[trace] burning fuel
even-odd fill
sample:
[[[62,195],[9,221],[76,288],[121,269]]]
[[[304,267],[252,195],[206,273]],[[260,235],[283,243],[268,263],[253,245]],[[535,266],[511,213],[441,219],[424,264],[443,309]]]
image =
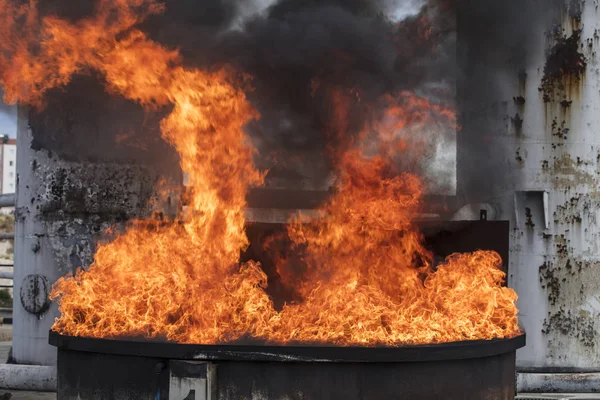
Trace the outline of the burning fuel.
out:
[[[96,337],[142,336],[188,343],[222,343],[250,340],[272,343],[326,343],[340,345],[394,345],[511,337],[519,333],[515,291],[502,286],[505,278],[498,253],[485,251],[453,255],[437,266],[411,219],[420,210],[423,187],[422,179],[397,167],[421,154],[417,132],[426,137],[424,122],[434,120],[439,124],[455,126],[456,119],[451,109],[406,91],[382,97],[378,106],[365,105],[371,115],[355,142],[332,154],[338,179],[336,193],[323,207],[323,217],[311,220],[299,216],[287,229],[295,252],[303,255],[301,272],[289,265],[287,253],[279,255],[278,271],[284,283],[295,291],[297,300],[277,310],[266,292],[268,278],[257,262],[240,263],[240,253],[248,246],[244,215],[248,188],[262,184],[265,175],[252,163],[256,151],[243,127],[260,116],[246,97],[251,78],[229,67],[203,70],[183,67],[179,53],[155,43],[135,27],[149,15],[162,12],[165,6],[153,0],[100,0],[95,15],[74,23],[54,17],[38,18],[35,2],[20,7],[7,0],[0,0],[0,19],[10,22],[0,28],[4,39],[0,56],[0,72],[7,99],[42,106],[44,91],[67,84],[74,74],[96,71],[104,77],[108,91],[141,104],[149,110],[172,107],[171,113],[160,123],[163,136],[177,151],[190,188],[188,209],[173,221],[133,220],[125,233],[99,247],[92,266],[57,281],[50,296],[59,301],[60,315],[52,329],[62,334]],[[331,124],[332,135],[341,135],[347,127],[350,102],[361,102],[359,91],[348,95],[332,96],[335,119]]]

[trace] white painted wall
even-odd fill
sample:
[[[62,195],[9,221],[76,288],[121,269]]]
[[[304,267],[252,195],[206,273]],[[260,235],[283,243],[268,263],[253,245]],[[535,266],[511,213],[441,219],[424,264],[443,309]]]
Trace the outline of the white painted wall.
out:
[[[499,219],[509,219],[511,223],[510,272],[509,283],[519,294],[520,321],[527,333],[527,346],[518,352],[517,365],[520,370],[552,371],[558,369],[565,371],[600,371],[600,117],[600,70],[595,52],[599,40],[594,40],[594,46],[589,48],[586,39],[593,38],[600,21],[594,2],[586,2],[582,20],[582,50],[588,59],[587,71],[582,83],[574,83],[566,96],[573,104],[566,109],[560,105],[560,100],[544,104],[539,88],[546,59],[544,52],[547,45],[543,32],[539,32],[539,47],[532,56],[536,60],[528,70],[525,91],[519,93],[516,72],[512,83],[508,81],[506,87],[515,90],[513,96],[521,94],[527,101],[520,113],[524,121],[521,135],[517,134],[512,126],[503,140],[508,148],[506,163],[508,172],[516,176],[514,191],[496,199],[502,211]],[[569,129],[566,139],[553,134],[553,120]],[[564,20],[565,34],[570,34],[573,28],[571,21]],[[512,117],[517,111],[517,107],[508,96]],[[544,191],[547,192],[547,216],[544,215]],[[527,217],[527,207],[531,213],[531,218]]]
[[[509,286],[515,289],[518,295],[519,320],[527,335],[527,346],[517,352],[517,367],[519,371],[542,372],[600,372],[600,67],[596,53],[600,40],[600,15],[595,2],[584,3],[584,9],[580,26],[583,30],[579,50],[587,57],[587,70],[581,82],[572,81],[564,94],[571,105],[567,109],[559,103],[566,98],[560,97],[546,104],[539,89],[543,76],[547,50],[550,44],[542,27],[531,38],[535,43],[528,51],[527,79],[521,88],[518,66],[511,65],[509,60],[498,59],[497,72],[491,79],[498,83],[500,93],[490,94],[490,103],[482,105],[488,129],[496,133],[490,139],[490,145],[502,159],[495,176],[480,177],[492,181],[489,197],[480,199],[497,211],[495,219],[510,221]],[[566,36],[579,27],[567,15],[563,15],[562,27]],[[466,205],[466,215],[479,215],[468,211],[484,208],[484,204]],[[518,112],[523,121],[522,129],[518,129],[511,120]],[[562,123],[568,131],[565,138],[555,134]],[[525,98],[525,104],[520,106],[512,99],[519,95]],[[501,109],[503,115],[497,119],[494,109]]]

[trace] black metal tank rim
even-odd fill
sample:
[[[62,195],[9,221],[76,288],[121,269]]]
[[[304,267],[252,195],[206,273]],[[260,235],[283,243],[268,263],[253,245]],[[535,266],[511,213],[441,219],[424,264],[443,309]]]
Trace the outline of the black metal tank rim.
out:
[[[395,347],[376,347],[288,346],[223,344],[213,345],[185,344],[147,340],[109,339],[67,336],[50,331],[49,341],[51,345],[64,350],[121,355],[203,361],[253,361],[276,362],[353,362],[378,363],[423,362],[482,358],[508,353],[525,346],[526,338],[524,333],[511,338],[503,339],[468,341],[420,345],[411,345]]]

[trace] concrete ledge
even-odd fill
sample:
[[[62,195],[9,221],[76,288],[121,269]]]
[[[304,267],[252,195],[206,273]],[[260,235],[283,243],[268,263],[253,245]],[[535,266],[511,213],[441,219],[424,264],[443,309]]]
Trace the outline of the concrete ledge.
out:
[[[57,387],[56,372],[56,367],[50,366],[16,365],[17,364],[0,364],[0,389],[33,391],[46,392],[55,392]]]
[[[600,373],[517,373],[517,391],[520,393],[591,393],[600,392]]]
[[[521,393],[523,394],[518,394],[515,400],[600,400],[600,394],[594,394],[560,393]]]

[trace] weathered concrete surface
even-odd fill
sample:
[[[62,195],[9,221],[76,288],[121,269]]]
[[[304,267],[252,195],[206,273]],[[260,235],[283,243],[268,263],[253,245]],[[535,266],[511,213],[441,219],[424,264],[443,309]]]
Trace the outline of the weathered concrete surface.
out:
[[[600,227],[599,223],[600,197],[600,70],[596,53],[600,38],[600,21],[596,1],[567,0],[563,11],[557,9],[553,18],[559,25],[540,26],[524,45],[524,62],[515,61],[495,48],[490,49],[488,70],[480,76],[470,73],[463,93],[464,133],[459,139],[469,143],[458,145],[459,169],[459,185],[470,203],[490,203],[497,212],[496,218],[511,221],[509,285],[517,291],[520,322],[528,335],[527,346],[517,352],[517,369],[532,372],[579,372],[600,371]],[[472,95],[480,86],[490,88],[491,94]],[[463,68],[478,71],[484,67],[475,64]],[[473,192],[479,196],[468,198]],[[520,10],[514,10],[516,19]]]
[[[123,229],[129,220],[149,216],[157,207],[167,213],[174,212],[178,205],[176,201],[166,204],[167,198],[158,194],[157,187],[164,187],[164,181],[176,185],[182,181],[177,155],[160,136],[158,125],[161,113],[147,115],[141,108],[120,98],[111,97],[97,80],[89,78],[77,78],[64,90],[58,90],[48,94],[45,108],[37,110],[21,108],[19,114],[18,149],[17,168],[18,174],[15,231],[14,313],[13,356],[16,363],[51,365],[56,363],[56,350],[47,344],[48,332],[58,312],[57,305],[49,302],[47,297],[53,283],[59,278],[81,267],[86,268],[91,264],[98,242],[110,239],[106,232],[111,227],[116,233]]]
[[[524,373],[517,376],[517,391],[521,393],[529,392],[534,393],[597,393],[600,391],[600,373]],[[596,398],[600,398],[600,394],[595,394]]]
[[[12,390],[24,390],[48,392],[52,392],[56,391],[57,385],[57,375],[55,366],[22,365],[10,364],[0,364],[0,388]]]
[[[571,15],[564,16],[562,38],[552,40],[544,45],[550,50],[538,61],[538,68],[527,70],[528,81],[522,94],[528,101],[522,108],[523,122],[522,134],[513,138],[514,147],[523,157],[512,165],[522,176],[522,191],[548,191],[548,204],[543,204],[539,198],[527,203],[516,201],[514,213],[517,219],[512,236],[511,269],[513,273],[511,280],[520,297],[519,303],[521,320],[528,334],[528,347],[519,352],[519,367],[526,370],[555,371],[598,371],[600,359],[599,333],[600,307],[600,261],[598,213],[600,209],[600,196],[598,192],[600,165],[600,102],[597,95],[600,85],[595,50],[597,42],[598,17],[593,1],[585,3],[580,23]],[[553,76],[548,72],[556,60],[552,58],[560,50],[569,56],[561,64],[562,75],[557,73]],[[533,224],[528,225],[526,221],[527,207],[534,213]],[[546,88],[549,73],[553,81],[552,90]],[[572,46],[567,52],[564,46]],[[548,211],[544,217],[544,206]],[[587,60],[584,66],[580,60]]]
[[[541,29],[532,40],[537,41],[528,51],[529,64],[524,69],[508,63],[496,78],[501,81],[501,98],[497,104],[488,106],[491,111],[481,117],[495,133],[491,138],[490,149],[495,149],[504,157],[500,179],[489,178],[493,184],[487,197],[480,200],[495,204],[499,219],[509,219],[511,223],[510,273],[509,283],[519,294],[520,321],[528,336],[527,346],[517,352],[517,368],[524,371],[576,371],[580,372],[600,370],[600,255],[599,194],[600,174],[600,71],[596,56],[600,23],[595,2],[580,3],[583,8],[574,7],[575,0],[562,15],[561,26],[545,31]]]

